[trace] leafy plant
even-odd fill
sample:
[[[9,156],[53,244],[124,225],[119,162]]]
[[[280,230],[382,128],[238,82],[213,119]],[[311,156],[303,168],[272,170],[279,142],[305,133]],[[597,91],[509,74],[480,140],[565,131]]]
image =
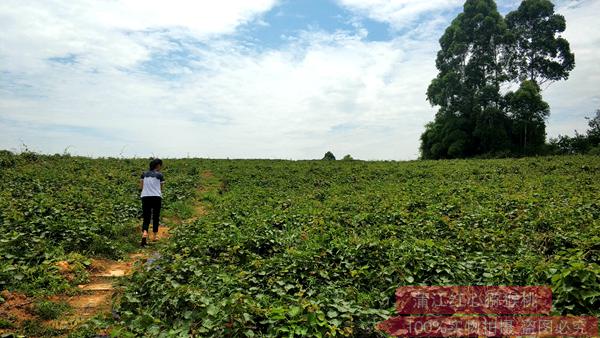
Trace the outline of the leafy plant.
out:
[[[59,317],[70,309],[69,304],[62,302],[56,302],[45,300],[35,302],[34,307],[34,313],[41,319],[46,320],[50,320],[59,318]]]
[[[170,230],[171,240],[158,247],[159,257],[148,262],[128,279],[112,318],[88,323],[77,332],[84,336],[99,328],[111,328],[113,336],[126,337],[222,336],[261,337],[299,336],[382,337],[373,325],[394,313],[395,289],[403,285],[552,285],[556,314],[599,314],[598,298],[600,207],[596,197],[600,187],[600,159],[596,156],[558,156],[521,159],[388,162],[346,161],[297,161],[166,159],[165,215],[188,217],[193,203],[201,203],[206,215],[190,218]],[[127,159],[90,159],[71,156],[14,156],[15,166],[0,170],[0,287],[39,296],[68,291],[87,277],[86,268],[90,257],[117,257],[135,249],[139,238],[137,176],[147,160]],[[28,335],[51,333],[39,322],[24,323]],[[58,262],[70,269],[58,269]]]
[[[217,194],[218,186],[202,195],[201,201],[211,212],[193,222],[177,227],[170,244],[152,266],[133,275],[118,310],[122,319],[117,323],[131,332],[153,336],[187,334],[206,336],[326,336],[381,337],[373,325],[393,313],[395,288],[404,285],[552,285],[558,297],[555,305],[557,312],[598,314],[595,298],[577,297],[575,290],[596,290],[595,269],[588,261],[596,256],[574,256],[572,263],[585,265],[574,276],[584,278],[565,281],[569,286],[563,287],[558,276],[571,268],[561,262],[574,255],[561,250],[567,245],[587,252],[599,228],[598,207],[593,196],[598,188],[600,162],[592,156],[434,162],[425,161],[397,163],[392,162],[252,161],[214,161],[196,164],[209,169],[228,187]]]

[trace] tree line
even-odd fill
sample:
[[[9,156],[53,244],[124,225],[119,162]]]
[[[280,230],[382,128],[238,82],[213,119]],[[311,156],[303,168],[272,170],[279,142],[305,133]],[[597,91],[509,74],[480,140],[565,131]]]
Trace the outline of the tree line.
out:
[[[600,155],[600,109],[597,109],[592,117],[587,117],[589,129],[585,133],[581,134],[575,131],[575,136],[572,137],[559,135],[557,138],[551,138],[547,147],[547,152],[551,154],[587,154]]]
[[[427,159],[461,158],[485,155],[497,156],[528,155],[538,154],[547,151],[545,123],[550,111],[548,103],[543,100],[541,87],[555,81],[567,79],[571,70],[575,68],[575,58],[568,41],[560,35],[567,29],[564,16],[555,13],[554,4],[548,0],[524,0],[517,9],[502,17],[494,0],[466,0],[462,13],[455,18],[439,40],[441,48],[437,54],[436,65],[439,72],[427,89],[427,99],[434,106],[440,106],[433,122],[428,123],[421,137],[421,157]]]

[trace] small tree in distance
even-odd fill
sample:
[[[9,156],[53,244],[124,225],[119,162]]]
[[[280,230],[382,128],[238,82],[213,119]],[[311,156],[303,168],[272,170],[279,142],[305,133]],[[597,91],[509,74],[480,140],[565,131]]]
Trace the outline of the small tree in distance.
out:
[[[326,152],[322,160],[336,160],[335,156],[334,155],[331,151],[327,151],[329,152]]]
[[[349,154],[348,154],[344,156],[342,160],[346,161],[350,161],[354,160],[352,156]]]
[[[588,125],[590,128],[587,132],[587,136],[589,140],[592,145],[597,147],[600,146],[600,109],[597,109],[592,117],[585,117],[588,121]]]

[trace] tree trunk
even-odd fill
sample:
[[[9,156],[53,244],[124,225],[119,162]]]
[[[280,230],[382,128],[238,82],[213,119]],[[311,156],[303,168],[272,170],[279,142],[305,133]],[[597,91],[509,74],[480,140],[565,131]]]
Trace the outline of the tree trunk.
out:
[[[525,123],[524,134],[524,145],[523,147],[524,151],[524,155],[526,155],[527,136],[527,123]]]

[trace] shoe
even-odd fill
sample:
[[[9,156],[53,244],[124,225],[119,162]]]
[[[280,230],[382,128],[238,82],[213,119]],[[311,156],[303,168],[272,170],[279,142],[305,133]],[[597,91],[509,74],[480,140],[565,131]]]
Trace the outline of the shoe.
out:
[[[146,246],[147,242],[147,238],[145,237],[143,237],[141,241],[141,245],[142,247]]]

